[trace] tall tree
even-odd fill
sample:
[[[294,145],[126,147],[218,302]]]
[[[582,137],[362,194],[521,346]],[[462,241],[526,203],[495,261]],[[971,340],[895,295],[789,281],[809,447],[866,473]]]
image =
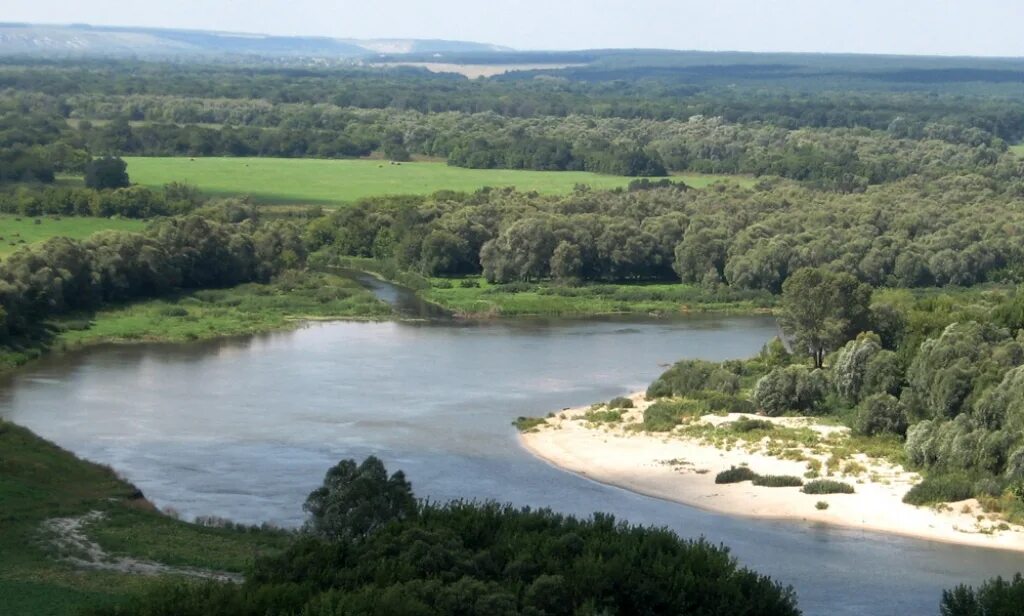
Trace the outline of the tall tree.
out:
[[[797,348],[805,349],[812,357],[816,368],[823,366],[826,353],[837,348],[868,327],[871,288],[848,274],[831,272],[818,268],[804,268],[796,272],[785,281],[783,288],[781,322],[784,330],[794,341]]]

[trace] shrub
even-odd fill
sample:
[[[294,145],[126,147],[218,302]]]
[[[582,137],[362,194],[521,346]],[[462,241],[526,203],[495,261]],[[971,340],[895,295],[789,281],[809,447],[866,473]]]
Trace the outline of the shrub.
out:
[[[802,479],[794,476],[778,475],[761,475],[752,479],[753,485],[765,487],[802,487],[804,484]]]
[[[184,317],[189,315],[188,311],[184,308],[180,306],[169,306],[162,308],[159,312],[160,316],[171,317]]]
[[[807,494],[851,494],[855,491],[853,486],[843,482],[826,479],[819,479],[808,482],[804,485],[801,491]]]
[[[743,417],[729,425],[730,429],[734,432],[745,433],[757,430],[762,430],[769,431],[774,429],[775,425],[769,421],[761,419],[751,419]]]
[[[987,581],[976,590],[971,587],[961,585],[952,590],[944,590],[940,609],[942,616],[1017,616],[1024,602],[1024,579],[1019,572],[1011,581],[998,577]]]
[[[816,502],[815,507],[818,510],[827,510],[829,507],[829,503],[825,501],[820,501]]]
[[[752,399],[756,406],[770,416],[778,416],[792,410],[804,413],[814,413],[820,410],[829,389],[824,370],[817,369],[812,371],[802,365],[793,365],[782,368],[776,368],[760,379],[755,386]]]
[[[854,418],[854,429],[857,433],[869,436],[886,433],[901,435],[906,433],[908,423],[906,415],[898,399],[887,393],[881,393],[870,396],[861,403]]]
[[[967,475],[955,474],[949,474],[927,477],[921,482],[911,488],[903,498],[903,502],[917,506],[960,501],[970,498],[974,495],[974,483]]]
[[[676,426],[680,424],[683,416],[699,414],[703,409],[699,404],[691,401],[657,401],[644,411],[643,427],[646,431],[655,432],[665,432],[670,431]]]
[[[651,384],[647,391],[647,398],[691,396],[705,390],[717,391],[722,393],[733,394],[737,393],[740,387],[739,376],[719,365],[704,360],[685,360],[676,363]]]
[[[752,402],[748,400],[735,395],[711,391],[705,391],[695,397],[702,400],[709,411],[716,412],[722,411],[728,413],[753,413],[755,408]]]
[[[623,411],[616,409],[606,409],[602,410],[592,410],[588,412],[583,416],[586,421],[597,423],[616,423],[622,421]]]
[[[759,476],[747,467],[733,467],[717,474],[715,480],[715,484],[729,484],[755,480]]]
[[[521,432],[529,432],[546,423],[546,418],[530,417],[526,417],[520,416],[512,424]]]
[[[624,397],[616,397],[609,401],[607,406],[612,409],[626,409],[634,407],[634,403],[630,398]]]

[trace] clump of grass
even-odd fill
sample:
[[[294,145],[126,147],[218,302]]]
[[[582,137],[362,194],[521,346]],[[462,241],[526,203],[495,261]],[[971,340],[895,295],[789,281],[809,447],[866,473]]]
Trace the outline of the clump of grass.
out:
[[[750,419],[742,416],[739,420],[730,424],[730,428],[733,432],[742,433],[752,432],[756,430],[767,431],[771,431],[775,429],[775,425],[771,421],[760,419]]]
[[[652,432],[669,432],[682,422],[682,417],[699,415],[704,408],[698,403],[686,400],[678,401],[667,401],[663,400],[653,404],[644,411],[643,422],[643,429]]]
[[[904,497],[903,502],[917,506],[961,501],[970,498],[974,495],[973,482],[970,478],[962,475],[952,474],[928,477],[910,489]]]
[[[634,408],[634,403],[630,398],[624,397],[616,397],[609,401],[607,405],[609,409],[623,409]]]
[[[816,502],[815,507],[818,510],[827,510],[829,507],[829,503],[825,501],[820,501]]]
[[[715,480],[715,484],[724,484],[739,483],[745,481],[753,481],[758,478],[757,474],[747,467],[733,467],[717,474]]]
[[[615,409],[605,409],[603,410],[593,410],[589,411],[583,415],[583,419],[592,423],[617,423],[622,421],[623,417],[623,411]]]
[[[794,476],[780,475],[766,475],[762,476],[757,476],[752,480],[753,485],[765,487],[802,487],[804,484],[802,479]]]
[[[540,426],[546,424],[546,419],[537,417],[527,417],[519,416],[512,424],[521,432],[526,432],[535,431]]]
[[[805,483],[801,491],[807,494],[851,494],[855,491],[853,486],[843,482],[826,479],[819,479]]]

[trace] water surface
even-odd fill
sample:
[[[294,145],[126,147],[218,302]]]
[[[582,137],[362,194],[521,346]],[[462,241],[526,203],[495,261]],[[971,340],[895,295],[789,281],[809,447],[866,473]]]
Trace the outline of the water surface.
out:
[[[185,516],[219,515],[243,522],[301,523],[301,501],[338,459],[376,454],[392,469],[404,468],[418,495],[438,500],[457,498],[493,499],[581,514],[603,509],[636,523],[668,525],[684,536],[702,535],[730,546],[742,562],[797,588],[806,614],[935,614],[942,588],[1024,568],[1024,556],[790,522],[758,521],[710,513],[608,487],[553,468],[523,451],[509,422],[519,415],[536,415],[641,389],[669,363],[685,356],[717,360],[750,356],[777,332],[772,319],[700,316],[679,320],[522,321],[511,323],[331,323],[240,341],[190,345],[112,346],[36,363],[0,388],[0,414],[87,458],[112,465],[159,506],[171,506]]]

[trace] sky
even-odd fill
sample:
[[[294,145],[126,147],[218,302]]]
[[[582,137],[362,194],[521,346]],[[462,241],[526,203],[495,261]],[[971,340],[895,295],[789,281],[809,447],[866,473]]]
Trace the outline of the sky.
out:
[[[709,50],[880,53],[936,55],[1024,56],[1024,0],[499,0],[41,0],[6,0],[0,10],[0,21],[165,27],[291,35],[314,35],[347,38],[434,38],[485,42],[523,49],[650,48]]]

